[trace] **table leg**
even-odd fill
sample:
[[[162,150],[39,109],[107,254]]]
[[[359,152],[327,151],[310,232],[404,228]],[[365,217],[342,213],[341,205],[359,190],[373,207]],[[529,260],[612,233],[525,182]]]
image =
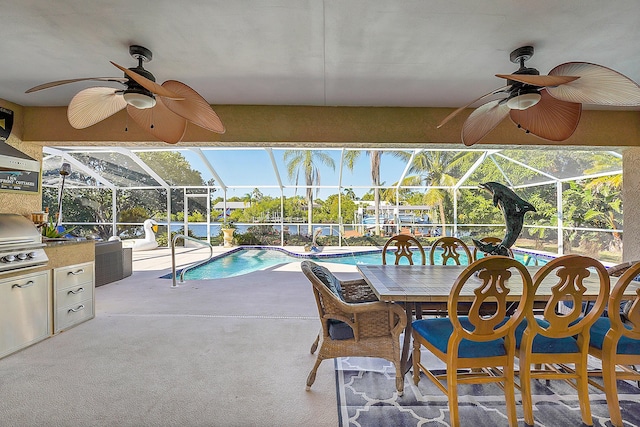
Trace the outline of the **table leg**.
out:
[[[404,375],[412,368],[411,343],[413,314],[414,304],[405,302],[404,305],[407,320],[402,348],[401,361],[401,371]]]

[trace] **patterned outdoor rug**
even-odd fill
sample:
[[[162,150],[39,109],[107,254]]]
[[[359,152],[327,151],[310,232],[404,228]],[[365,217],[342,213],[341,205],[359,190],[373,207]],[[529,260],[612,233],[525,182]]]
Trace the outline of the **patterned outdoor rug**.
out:
[[[449,426],[449,415],[446,396],[428,379],[423,374],[418,386],[414,386],[410,372],[405,377],[405,391],[403,397],[398,397],[395,388],[395,372],[391,363],[382,359],[366,358],[340,358],[335,360],[335,366],[338,401],[339,425],[345,427]],[[576,391],[563,381],[551,381],[548,387],[544,381],[535,381],[534,412],[536,426],[552,427],[583,426]],[[458,386],[461,426],[486,427],[508,426],[503,391],[495,384]],[[619,382],[619,397],[624,425],[640,427],[640,390],[634,383]],[[594,427],[611,426],[604,393],[591,386],[590,393]],[[524,425],[520,394],[516,392],[519,425]],[[443,365],[431,355],[427,365],[439,370]],[[423,362],[430,356],[425,353]]]

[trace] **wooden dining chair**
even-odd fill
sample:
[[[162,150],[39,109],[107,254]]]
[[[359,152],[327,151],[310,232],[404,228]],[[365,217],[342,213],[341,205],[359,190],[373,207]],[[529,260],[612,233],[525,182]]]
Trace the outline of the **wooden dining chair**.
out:
[[[640,381],[640,374],[631,367],[640,364],[640,288],[636,288],[635,297],[628,301],[629,309],[624,311],[627,322],[623,322],[619,311],[608,309],[608,317],[599,317],[591,327],[589,353],[602,361],[602,370],[589,371],[589,376],[602,376],[603,384],[590,380],[590,384],[604,391],[606,396],[611,422],[615,427],[622,427],[623,423],[618,399],[617,386],[617,380],[631,380]],[[620,307],[622,301],[630,298],[623,296],[632,282],[640,273],[640,262],[628,267],[618,280],[612,291],[608,301],[608,307]]]
[[[364,279],[346,280],[340,281],[327,268],[307,260],[301,263],[302,271],[311,282],[322,326],[321,331],[311,348],[311,355],[318,350],[316,361],[307,379],[306,386],[309,391],[315,380],[317,370],[323,360],[338,357],[374,357],[386,359],[394,364],[396,372],[396,386],[399,397],[404,393],[404,374],[401,370],[401,359],[400,336],[407,326],[406,313],[400,305],[394,303],[378,301],[373,292]]]
[[[496,237],[491,236],[487,236],[477,240],[483,243],[496,244],[501,243],[503,239]],[[476,247],[474,246],[472,253],[474,261],[486,255]],[[514,258],[513,251],[509,248],[507,248],[509,257]]]
[[[435,265],[435,257],[438,249],[442,249],[442,265],[446,265],[451,259],[455,264],[459,265],[463,264],[460,256],[464,253],[467,258],[466,264],[470,264],[473,260],[470,250],[466,244],[460,238],[444,236],[437,239],[432,244],[429,257],[431,265]]]
[[[534,425],[531,379],[557,380],[562,378],[577,389],[583,424],[592,425],[592,421],[589,400],[587,360],[589,347],[590,328],[603,311],[609,295],[610,280],[605,267],[597,260],[589,257],[577,255],[565,255],[549,262],[536,273],[533,279],[534,294],[541,286],[550,287],[552,296],[545,305],[542,316],[534,317],[533,297],[526,303],[525,319],[516,330],[516,345],[518,349],[521,395],[525,424]],[[593,274],[597,275],[599,286],[599,293],[592,309],[584,316],[581,309],[586,289],[583,284],[583,280]],[[557,310],[558,304],[565,300],[570,300],[572,304],[568,312],[562,313]],[[551,276],[558,278],[554,285]],[[566,365],[571,369],[563,369]],[[533,364],[537,368],[532,370]]]
[[[413,383],[418,385],[422,372],[448,397],[451,426],[459,426],[458,396],[457,389],[458,384],[483,384],[491,382],[501,383],[505,394],[508,419],[511,426],[517,426],[515,394],[514,366],[515,352],[515,329],[523,318],[526,304],[532,295],[532,279],[526,267],[514,259],[502,256],[491,256],[473,262],[457,278],[448,297],[449,317],[417,320],[412,323],[414,344],[413,349]],[[423,346],[446,364],[446,374],[440,375],[431,372],[421,361],[421,350]],[[515,287],[522,290],[521,302],[511,317],[507,315],[507,296]],[[474,296],[467,316],[458,315],[458,304],[464,299],[465,304],[469,304],[469,296]],[[492,314],[482,313],[480,308],[488,302],[494,305],[495,310]]]
[[[382,264],[387,265],[387,249],[395,247],[394,253],[395,257],[394,264],[397,266],[402,258],[406,258],[410,265],[414,265],[413,255],[419,253],[421,257],[420,261],[422,265],[426,265],[426,255],[423,247],[415,236],[408,234],[397,234],[388,239],[385,244],[382,251]]]

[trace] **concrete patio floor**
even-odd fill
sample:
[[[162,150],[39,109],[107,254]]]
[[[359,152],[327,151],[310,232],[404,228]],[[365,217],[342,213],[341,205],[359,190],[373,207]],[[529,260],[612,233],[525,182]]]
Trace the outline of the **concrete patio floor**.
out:
[[[0,411],[3,415],[2,424],[20,426],[75,426],[80,425],[119,426],[336,426],[338,422],[333,361],[323,361],[311,391],[305,391],[306,378],[316,359],[308,351],[320,327],[310,284],[300,271],[298,262],[227,279],[189,281],[172,289],[171,280],[159,278],[171,272],[171,251],[162,248],[146,252],[134,252],[133,276],[96,288],[96,318],[0,360]],[[181,249],[177,250],[176,259],[179,268],[208,254],[208,249]],[[359,277],[354,266],[325,264],[342,278]],[[215,247],[216,252],[227,250]],[[354,248],[335,248],[340,251]]]

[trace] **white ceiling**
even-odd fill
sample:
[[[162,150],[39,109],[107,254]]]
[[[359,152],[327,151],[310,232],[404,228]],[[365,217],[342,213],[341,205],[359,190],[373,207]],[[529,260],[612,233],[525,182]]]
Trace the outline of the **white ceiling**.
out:
[[[421,0],[415,1],[371,0],[127,0],[96,1],[76,0],[0,0],[0,29],[1,33],[0,98],[25,106],[66,106],[75,93],[88,86],[106,85],[98,82],[75,83],[25,95],[25,89],[48,81],[85,77],[123,77],[109,60],[129,68],[138,64],[128,55],[129,44],[140,44],[153,51],[153,60],[145,66],[161,82],[174,78],[191,86],[213,104],[309,105],[320,106],[459,106],[505,84],[493,74],[514,72],[518,66],[509,61],[510,50],[531,43],[537,51],[527,64],[544,74],[563,61],[586,61],[608,66],[640,83],[640,2],[636,0],[475,0]]]

